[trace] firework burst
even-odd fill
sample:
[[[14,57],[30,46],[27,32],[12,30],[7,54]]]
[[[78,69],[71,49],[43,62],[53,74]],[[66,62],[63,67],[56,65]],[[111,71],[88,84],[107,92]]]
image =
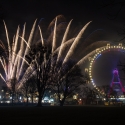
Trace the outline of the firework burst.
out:
[[[41,46],[49,46],[52,54],[53,56],[56,52],[57,54],[56,66],[58,64],[61,59],[62,63],[62,68],[68,61],[69,60],[73,59],[75,63],[72,65],[75,66],[76,64],[81,65],[82,65],[84,61],[85,57],[85,54],[84,56],[85,51],[88,51],[87,55],[90,52],[86,49],[90,47],[88,47],[93,41],[88,42],[88,36],[84,35],[88,26],[89,24],[90,26],[91,21],[86,24],[80,31],[78,34],[73,37],[70,38],[69,31],[71,27],[72,19],[68,24],[65,22],[62,22],[62,18],[65,21],[64,17],[61,15],[59,15],[51,22],[48,28],[48,32],[50,32],[49,37],[46,39],[44,38],[42,30],[38,24],[37,28],[40,32],[38,33],[36,29],[36,25],[37,21],[36,19],[32,27],[28,40],[25,39],[25,29],[26,25],[25,23],[21,36],[20,33],[20,28],[18,25],[17,31],[14,37],[12,42],[10,42],[8,33],[7,28],[5,23],[4,21],[4,25],[6,33],[7,43],[8,47],[6,48],[2,41],[0,41],[0,46],[6,54],[0,58],[0,62],[4,71],[5,75],[0,74],[1,77],[5,82],[8,87],[10,87],[10,83],[8,81],[13,78],[16,78],[18,82],[17,84],[17,88],[18,88],[22,85],[29,75],[31,75],[35,72],[33,67],[29,64],[25,58],[26,56],[29,52],[33,42],[34,31],[36,32],[37,36],[39,35],[39,41],[41,42]],[[60,35],[62,31],[63,29],[63,35]],[[45,57],[44,59],[44,63],[46,61]],[[78,57],[76,54],[78,54],[79,53]]]

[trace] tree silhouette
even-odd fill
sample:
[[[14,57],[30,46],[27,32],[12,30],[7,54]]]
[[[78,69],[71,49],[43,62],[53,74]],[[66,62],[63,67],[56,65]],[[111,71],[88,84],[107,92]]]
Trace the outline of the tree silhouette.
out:
[[[63,68],[61,67],[62,70],[59,70],[59,67],[56,66],[56,68],[54,64],[53,67],[51,70],[49,82],[52,89],[57,93],[59,102],[60,102],[60,106],[63,106],[66,98],[71,95],[75,90],[76,92],[76,89],[82,85],[85,85],[89,79],[90,78],[86,75],[83,75],[81,72],[81,68],[80,70],[79,66],[75,65],[71,70],[69,70],[71,65],[72,65],[72,61],[69,61]]]
[[[12,104],[13,105],[14,100],[16,96],[17,88],[16,87],[17,83],[17,79],[15,78],[13,78],[7,81],[7,82],[11,83],[10,84],[9,88],[8,88],[11,96]]]
[[[45,90],[47,86],[48,72],[50,68],[51,58],[50,59],[51,55],[51,54],[46,47],[42,46],[38,44],[39,45],[37,45],[30,51],[29,55],[26,56],[26,58],[30,63],[31,65],[32,63],[34,70],[35,68],[36,73],[36,77],[37,81],[36,83],[38,92],[38,102],[37,106],[42,106],[41,100],[42,100]]]
[[[108,17],[110,20],[114,20],[118,18],[121,18],[121,16],[124,21],[125,19],[124,13],[125,11],[125,0],[107,0],[109,1],[102,0],[101,3],[100,5],[99,3],[99,9],[100,9],[104,8],[106,12]],[[118,41],[121,41],[124,43],[125,42],[121,40],[124,40],[125,38],[125,25],[123,25],[123,27],[119,30],[118,31],[118,36],[119,34],[122,38]]]
[[[23,94],[23,96],[24,94],[27,100],[26,104],[27,103],[26,105],[28,106],[28,102],[29,94],[31,94],[32,105],[33,103],[33,96],[36,91],[36,80],[34,76],[30,78],[27,78],[27,79],[23,85],[20,89]]]

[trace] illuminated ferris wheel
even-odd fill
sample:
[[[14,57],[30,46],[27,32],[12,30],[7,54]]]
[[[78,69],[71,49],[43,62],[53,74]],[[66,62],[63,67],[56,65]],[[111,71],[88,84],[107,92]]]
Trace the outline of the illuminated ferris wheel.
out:
[[[106,93],[102,90],[100,90],[100,89],[96,84],[93,77],[92,72],[93,63],[97,60],[97,57],[98,59],[100,55],[101,56],[104,52],[113,50],[114,51],[118,51],[125,52],[125,46],[124,48],[120,42],[118,45],[113,45],[107,44],[106,46],[96,49],[94,54],[92,58],[91,56],[89,60],[90,60],[90,62],[89,69],[88,69],[90,80],[90,81],[93,86],[101,95],[105,95]]]

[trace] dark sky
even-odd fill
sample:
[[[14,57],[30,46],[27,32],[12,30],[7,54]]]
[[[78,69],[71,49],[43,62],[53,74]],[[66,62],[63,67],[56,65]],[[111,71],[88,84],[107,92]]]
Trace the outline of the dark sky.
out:
[[[108,33],[109,29],[112,33],[110,34],[116,34],[116,31],[120,26],[121,28],[124,21],[122,18],[122,15],[120,15],[117,19],[113,20],[108,19],[108,15],[107,13],[109,9],[113,15],[118,9],[117,5],[115,8],[114,8],[110,10],[110,7],[108,7],[104,8],[100,6],[103,5],[107,4],[109,0],[89,0],[79,1],[81,0],[70,1],[58,0],[60,1],[54,0],[24,0],[12,0],[14,1],[6,0],[1,0],[0,4],[1,4],[2,11],[4,16],[3,18],[9,26],[16,28],[18,24],[22,25],[26,22],[27,24],[30,28],[36,18],[39,20],[42,18],[44,18],[48,23],[56,16],[60,14],[63,14],[68,20],[68,21],[72,19],[83,25],[85,25],[88,21],[92,20],[93,21],[92,26],[93,27],[96,29],[101,28],[107,31]],[[122,12],[121,12],[122,14],[124,13]]]
[[[104,8],[100,6],[103,5],[107,4],[110,0],[86,0],[82,1],[78,0],[74,1],[54,0],[49,0],[51,1],[45,0],[1,0],[0,3],[0,12],[1,16],[0,25],[0,35],[4,33],[5,33],[2,28],[3,24],[2,20],[4,19],[8,27],[9,31],[9,32],[13,32],[17,29],[17,25],[18,25],[22,26],[26,21],[27,25],[27,28],[31,29],[32,25],[36,18],[39,20],[43,17],[48,24],[56,15],[62,14],[66,17],[68,21],[72,19],[80,25],[80,24],[84,26],[86,23],[92,20],[93,21],[91,25],[92,29],[94,30],[98,29],[102,29],[106,31],[109,35],[109,40],[114,41],[118,40],[122,37],[120,36],[119,36],[117,31],[121,29],[123,27],[124,23],[123,15],[125,14],[123,9],[116,19],[111,20],[108,15],[109,13],[114,14],[116,14],[119,9],[120,5],[112,6],[108,6]],[[122,0],[117,0],[120,1],[124,1]]]

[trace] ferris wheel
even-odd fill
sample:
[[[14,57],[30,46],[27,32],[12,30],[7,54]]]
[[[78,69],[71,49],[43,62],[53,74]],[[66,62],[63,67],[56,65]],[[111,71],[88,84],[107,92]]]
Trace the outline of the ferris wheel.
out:
[[[104,89],[100,89],[96,84],[94,80],[92,72],[92,68],[94,64],[99,57],[103,55],[104,52],[108,52],[114,50],[112,51],[117,51],[124,52],[125,54],[125,46],[124,48],[120,42],[118,45],[113,45],[107,44],[106,46],[96,49],[94,55],[90,57],[89,61],[90,60],[88,71],[90,79],[90,82],[95,89],[103,96],[104,95],[105,97],[106,93],[102,90]],[[121,85],[121,89],[124,91],[122,86],[121,83],[121,82],[118,83]],[[114,72],[116,71],[115,69]],[[110,83],[109,84],[110,86]]]

